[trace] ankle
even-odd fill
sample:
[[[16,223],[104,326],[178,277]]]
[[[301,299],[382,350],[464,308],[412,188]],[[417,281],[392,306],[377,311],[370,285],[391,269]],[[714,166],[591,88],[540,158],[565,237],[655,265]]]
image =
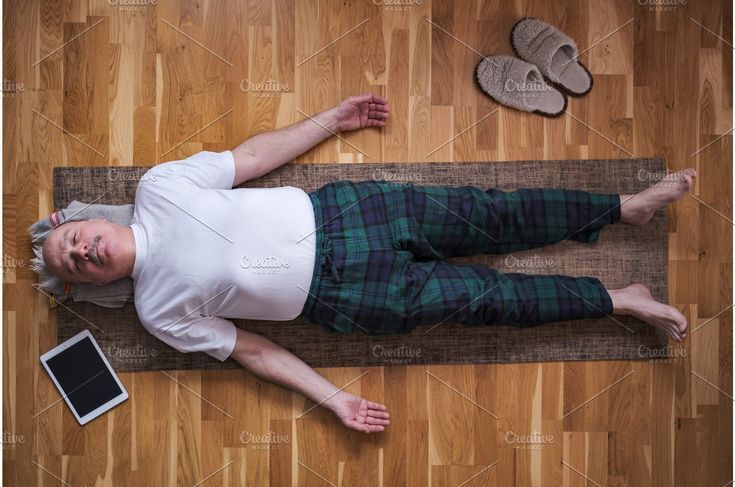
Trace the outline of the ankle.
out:
[[[612,301],[613,307],[613,314],[624,315],[630,314],[632,310],[632,305],[629,294],[623,289],[619,289],[617,290],[609,290],[608,293]]]
[[[631,217],[635,210],[630,201],[633,195],[627,194],[619,194],[620,202],[620,221],[624,223],[631,223]]]
[[[620,194],[620,222],[626,223],[632,225],[640,226],[646,224],[653,215],[654,210],[648,203],[645,196],[638,194]]]

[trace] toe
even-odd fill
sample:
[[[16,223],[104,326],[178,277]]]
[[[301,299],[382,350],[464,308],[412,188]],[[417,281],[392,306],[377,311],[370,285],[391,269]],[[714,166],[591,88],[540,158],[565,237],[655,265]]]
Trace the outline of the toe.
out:
[[[674,341],[681,342],[681,337],[678,332],[677,332],[673,330],[671,331],[671,335]]]
[[[666,326],[666,330],[672,338],[674,340],[678,342],[681,341],[682,337],[676,320],[675,319],[670,321]]]
[[[665,318],[669,321],[671,328],[679,334],[686,331],[688,326],[688,322],[685,316],[676,308],[670,305],[665,305],[667,306],[665,314]]]

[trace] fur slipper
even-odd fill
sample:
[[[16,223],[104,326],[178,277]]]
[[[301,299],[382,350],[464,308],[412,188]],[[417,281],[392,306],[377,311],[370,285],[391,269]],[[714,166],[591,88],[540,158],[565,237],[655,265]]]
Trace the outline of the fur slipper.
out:
[[[518,110],[540,114],[549,117],[555,117],[564,113],[567,106],[567,99],[565,95],[546,82],[537,67],[520,59],[509,56],[490,56],[481,60],[476,67],[476,81],[481,89],[498,103]]]
[[[524,18],[516,23],[511,32],[511,42],[515,51],[520,58],[537,66],[542,74],[553,84],[571,96],[583,96],[591,90],[593,83],[593,78],[589,71],[578,59],[578,50],[574,41],[568,36],[555,27],[535,18]]]

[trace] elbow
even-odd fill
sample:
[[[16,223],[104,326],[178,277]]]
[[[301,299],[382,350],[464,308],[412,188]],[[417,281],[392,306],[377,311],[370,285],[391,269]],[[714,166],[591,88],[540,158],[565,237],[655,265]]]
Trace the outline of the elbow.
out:
[[[235,162],[235,181],[234,187],[246,181],[257,178],[260,174],[261,170],[259,162],[258,164],[259,159],[254,151],[243,144],[232,151]]]
[[[255,338],[260,338],[259,336],[241,329],[237,327],[236,343],[230,357],[241,363],[245,360],[249,362],[256,358],[260,355],[262,348],[260,341]]]

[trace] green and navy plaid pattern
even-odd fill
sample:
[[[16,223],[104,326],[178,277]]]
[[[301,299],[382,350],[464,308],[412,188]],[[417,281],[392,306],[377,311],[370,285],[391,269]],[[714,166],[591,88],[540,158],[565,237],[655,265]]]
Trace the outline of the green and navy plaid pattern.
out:
[[[317,256],[313,279],[302,315],[310,321],[340,332],[351,332],[356,328],[372,334],[409,333],[417,324],[434,324],[445,321],[469,324],[502,324],[528,326],[557,321],[601,317],[612,312],[611,298],[599,280],[591,277],[545,276],[499,272],[480,264],[453,265],[446,258],[484,253],[502,253],[539,247],[570,239],[585,242],[596,242],[601,228],[620,219],[620,195],[557,189],[521,189],[511,192],[470,187],[419,186],[382,181],[341,181],[328,184],[309,194],[315,209]]]

